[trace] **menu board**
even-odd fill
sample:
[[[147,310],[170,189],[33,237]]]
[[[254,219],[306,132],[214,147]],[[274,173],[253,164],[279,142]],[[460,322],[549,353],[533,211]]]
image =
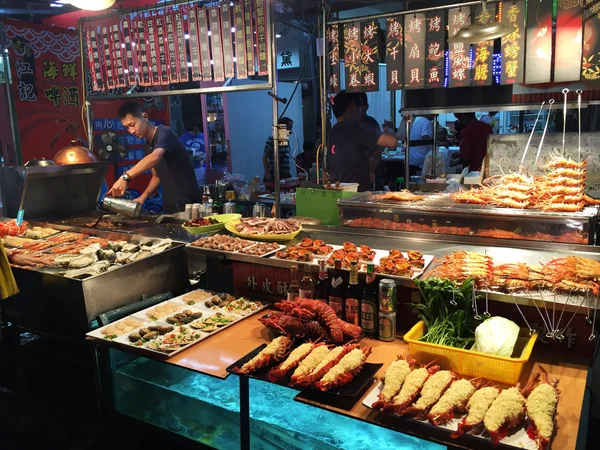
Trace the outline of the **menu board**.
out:
[[[379,44],[378,25],[376,21],[361,22],[362,50],[361,54],[362,64],[362,84],[358,90],[363,92],[368,91],[377,91],[379,88]]]
[[[113,70],[109,40],[108,27],[105,25],[101,27],[101,40],[99,44],[99,47],[101,51],[102,59],[106,73],[106,77],[107,81],[106,83],[107,89],[114,89],[115,87]]]
[[[594,85],[600,84],[600,41],[598,33],[600,32],[600,5],[594,0],[586,0],[585,5],[583,39],[583,48],[581,72],[581,78]]]
[[[346,90],[349,92],[359,92],[359,88],[361,84],[361,78],[362,62],[361,51],[362,49],[359,24],[355,23],[349,23],[344,26],[344,62],[345,70]]]
[[[189,44],[192,69],[192,81],[198,81],[202,80],[202,71],[200,51],[199,40],[197,17],[198,13],[198,5],[194,5],[194,7],[189,9],[188,16]]]
[[[445,13],[442,11],[431,11],[426,14],[426,31],[425,44],[426,48],[425,71],[425,88],[436,88],[443,87],[444,76],[445,72],[445,40],[446,26]]]
[[[329,67],[328,76],[329,93],[338,93],[340,90],[340,60],[339,37],[339,24],[334,24],[327,27],[327,41],[328,63]]]
[[[158,69],[159,61],[158,40],[156,34],[156,18],[152,16],[147,18],[148,41],[148,45],[150,53],[150,69],[151,81],[152,85],[160,85],[159,68]]]
[[[501,38],[501,70],[500,83],[504,85],[509,84],[522,83],[524,75],[524,59],[525,13],[526,9],[524,0],[518,0],[514,2],[504,2],[501,4],[502,12],[502,23],[510,25],[514,27],[514,32]]]
[[[124,69],[123,62],[123,48],[121,44],[120,25],[119,23],[115,23],[110,26],[112,31],[113,59],[115,67],[116,77],[116,87],[125,87],[126,85]]]
[[[146,36],[147,36],[146,27],[146,21],[141,18],[136,20],[137,26],[136,38],[137,42],[136,46],[139,50],[139,62],[138,64],[139,70],[138,74],[139,84],[143,86],[147,86],[150,85],[149,71],[148,62],[148,52]]]
[[[536,0],[538,1],[528,2],[527,11],[527,35],[525,59],[525,83],[529,84],[542,83],[551,82],[552,51],[552,22],[553,0]]]
[[[177,10],[174,14],[174,23],[176,35],[176,48],[178,64],[178,74],[180,82],[187,82],[189,79],[186,50],[184,27],[183,26],[183,14],[181,10]]]
[[[255,62],[254,39],[254,29],[252,17],[253,17],[252,0],[243,0],[244,8],[244,22],[246,41],[246,54],[247,70],[248,76],[252,76],[256,74]]]
[[[103,89],[104,86],[102,66],[100,60],[100,56],[98,46],[98,41],[97,32],[95,29],[91,29],[86,32],[86,41],[88,53],[88,59],[90,63],[90,71],[92,79],[92,89],[96,91]]]
[[[159,72],[160,84],[164,85],[169,84],[169,74],[170,68],[167,62],[167,54],[165,44],[166,39],[165,36],[165,31],[164,27],[165,23],[165,18],[161,13],[156,19],[156,32],[158,44],[158,48],[159,56],[158,60],[159,66]]]
[[[234,15],[235,43],[236,67],[237,79],[247,79],[246,48],[246,39],[244,21],[244,5],[242,1],[238,1],[234,3],[233,10]]]
[[[200,56],[202,72],[202,80],[208,81],[212,80],[212,71],[210,50],[209,43],[209,38],[208,21],[207,17],[208,13],[206,7],[200,6],[197,13],[198,31],[198,40],[200,47]]]
[[[403,36],[403,25],[402,16],[387,18],[386,51],[387,81],[387,90],[395,90],[402,89],[404,85],[403,80],[404,41]]]
[[[210,36],[212,56],[212,62],[214,78],[214,81],[224,81],[225,79],[223,58],[222,37],[221,23],[219,15],[219,8],[216,6],[208,8],[208,17],[210,29]]]
[[[258,60],[258,75],[268,75],[269,69],[268,65],[267,34],[266,9],[267,5],[265,0],[255,0],[256,10],[255,8],[256,16],[257,38]]]
[[[179,82],[179,76],[176,40],[176,35],[173,20],[174,22],[173,14],[170,12],[165,14],[165,28],[167,43],[167,57],[169,68],[169,83],[175,83]]]
[[[462,87],[470,85],[471,72],[470,65],[470,45],[460,42],[449,43],[449,87]],[[449,37],[453,36],[464,26],[471,23],[470,16],[470,7],[460,7],[458,8],[450,9],[448,15],[448,33]]]
[[[224,73],[226,78],[234,77],[233,45],[232,34],[232,28],[230,4],[229,0],[220,3],[222,35],[222,43],[224,66]]]
[[[421,89],[425,87],[425,60],[426,56],[425,43],[426,32],[427,26],[425,13],[416,13],[404,15],[404,34],[406,47],[404,71],[405,89]]]
[[[578,1],[558,1],[557,4],[555,40],[554,67],[554,82],[560,82],[579,81],[581,73],[582,41],[582,17],[583,11],[582,2]]]
[[[478,43],[474,46],[472,70],[472,84],[478,86],[492,85],[492,70],[493,40],[489,41],[483,41]],[[474,16],[475,22],[483,24],[494,18],[495,14],[495,4],[487,4],[485,9],[481,6],[476,6],[474,10]]]

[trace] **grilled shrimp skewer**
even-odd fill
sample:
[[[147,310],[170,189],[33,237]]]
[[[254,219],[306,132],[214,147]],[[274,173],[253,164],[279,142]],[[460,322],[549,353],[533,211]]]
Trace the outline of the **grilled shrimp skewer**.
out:
[[[324,375],[322,379],[315,384],[318,389],[325,391],[350,383],[358,373],[362,370],[367,358],[373,349],[370,347],[364,349],[356,348],[348,353],[332,368]]]
[[[296,369],[303,359],[309,355],[315,347],[316,344],[312,343],[304,343],[292,351],[286,359],[280,364],[269,371],[268,376],[268,380],[272,382],[278,382],[285,378],[292,370]]]
[[[407,375],[403,384],[398,394],[393,397],[392,402],[386,403],[383,406],[383,411],[387,413],[395,413],[399,415],[403,414],[405,409],[414,401],[420,392],[428,378],[433,374],[440,370],[439,366],[427,367],[434,362],[433,361],[426,366],[412,371]]]
[[[526,397],[539,377],[539,373],[520,391],[518,386],[507,389],[500,393],[487,412],[484,419],[484,424],[486,429],[490,435],[493,445],[497,446],[500,441],[505,437],[510,429],[516,427],[525,418],[525,411]]]
[[[385,403],[390,403],[395,395],[399,392],[406,378],[413,368],[413,367],[416,362],[415,360],[407,361],[403,359],[400,355],[398,359],[390,364],[381,380],[383,384],[381,391],[378,396],[379,400],[372,404],[372,409],[381,409]]]
[[[484,381],[480,379],[474,380],[459,379],[450,386],[430,411],[428,415],[428,419],[432,424],[437,426],[446,423],[454,418],[454,412],[464,412],[468,401],[476,391],[478,387],[481,387]]]
[[[281,336],[275,339],[262,350],[256,356],[246,363],[240,368],[234,368],[234,371],[239,374],[246,374],[254,372],[264,367],[269,366],[282,360],[285,356],[287,350],[291,344],[290,339],[286,336]]]
[[[405,410],[406,413],[415,415],[419,418],[424,418],[432,406],[439,401],[441,397],[457,377],[455,373],[447,370],[442,370],[435,373],[428,378],[422,388],[419,399],[411,406]]]
[[[469,400],[465,408],[468,413],[458,425],[458,430],[451,435],[452,438],[457,438],[482,423],[488,410],[499,394],[499,388],[488,386],[490,387],[484,387],[476,391]]]
[[[554,430],[554,418],[558,402],[559,392],[556,387],[559,381],[557,378],[550,383],[548,379],[548,373],[543,367],[539,366],[542,373],[542,383],[535,388],[528,397],[526,403],[526,409],[528,418],[530,422],[527,432],[530,438],[536,442],[538,449],[543,450],[547,449]]]

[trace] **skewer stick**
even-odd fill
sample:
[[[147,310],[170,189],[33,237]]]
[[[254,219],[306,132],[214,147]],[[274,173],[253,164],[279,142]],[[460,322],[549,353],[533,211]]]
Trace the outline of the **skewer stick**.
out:
[[[559,338],[564,338],[564,333],[567,329],[570,324],[577,314],[579,310],[585,301],[586,299],[586,297],[582,297],[582,300],[578,306],[576,310],[561,332],[558,333]]]
[[[538,166],[537,165],[537,162],[541,151],[547,130],[549,122],[550,116],[555,100],[551,99],[549,102],[548,116],[547,116],[543,132],[542,137],[540,141],[538,149],[534,163],[534,167]]]
[[[596,295],[594,305],[594,316],[592,324],[592,329],[591,334],[588,339],[590,341],[596,340],[594,339],[596,338],[595,331],[595,325],[598,299],[598,295]]]
[[[481,316],[478,314],[477,301],[476,296],[475,285],[473,281],[473,289],[472,308],[473,312],[475,313],[474,318],[477,320],[481,320]]]
[[[541,291],[539,291],[540,298],[542,302],[546,315],[549,324],[551,323],[552,327],[549,327],[549,331],[546,336],[546,337],[551,338],[555,337],[554,336],[554,331],[553,333],[554,327],[554,323],[553,321],[551,322],[550,317],[548,311],[546,307],[546,303]]]
[[[581,163],[581,109],[582,89],[577,89],[576,93],[578,97],[578,163]]]
[[[510,295],[514,302],[521,316],[525,322],[529,330],[529,334],[530,336],[532,335],[534,331],[531,327],[529,323],[525,317],[519,305],[518,304],[516,299],[514,295],[511,293]]]
[[[553,301],[553,305],[552,324],[553,330],[554,332],[555,322],[555,315],[556,297],[556,292],[554,294]],[[540,290],[540,294],[541,296],[541,292]]]
[[[546,336],[549,334],[550,328],[550,324],[546,323],[546,319],[539,308],[536,301],[530,293],[528,293],[529,296],[531,300],[534,304],[539,314],[542,319],[544,326],[548,331],[547,330]]]
[[[566,130],[567,108],[567,94],[569,93],[569,89],[565,87],[562,91],[564,97],[563,114],[563,126],[562,147],[562,155],[564,158],[565,154],[565,142]]]
[[[519,168],[519,173],[521,173],[524,160],[531,142],[537,123],[545,104],[545,101],[543,101],[539,110],[528,140],[525,148]]]
[[[557,334],[560,329],[560,324],[562,320],[563,315],[565,311],[566,305],[568,304],[572,294],[572,290],[570,290],[567,298],[564,304],[556,326],[556,329],[554,330]]]

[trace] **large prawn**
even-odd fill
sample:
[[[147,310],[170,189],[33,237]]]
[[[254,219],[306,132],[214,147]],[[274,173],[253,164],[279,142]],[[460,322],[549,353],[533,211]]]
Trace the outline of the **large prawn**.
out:
[[[525,406],[530,424],[527,430],[529,437],[536,442],[539,450],[545,450],[547,449],[554,430],[554,417],[556,412],[559,396],[559,392],[556,387],[559,381],[558,378],[549,383],[547,371],[543,367],[539,366],[542,373],[542,379],[543,383],[537,386],[528,397]]]
[[[406,408],[416,399],[428,378],[440,370],[440,366],[434,366],[428,367],[435,361],[433,361],[425,366],[412,371],[407,375],[403,384],[398,394],[393,397],[392,401],[384,404],[383,407],[383,411],[387,413],[395,413],[399,415],[403,414]]]
[[[378,400],[372,404],[372,409],[381,409],[386,403],[390,403],[395,395],[399,392],[408,374],[413,370],[416,360],[413,359],[409,361],[405,360],[399,355],[398,359],[390,364],[381,380],[383,384],[380,392],[378,396]]]
[[[458,425],[458,429],[450,436],[453,438],[457,438],[482,423],[491,405],[497,398],[500,392],[498,388],[491,386],[478,389],[470,398],[465,408],[468,413]]]

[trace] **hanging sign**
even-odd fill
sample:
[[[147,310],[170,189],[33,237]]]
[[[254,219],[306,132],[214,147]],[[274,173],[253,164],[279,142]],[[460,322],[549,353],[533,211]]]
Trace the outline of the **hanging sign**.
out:
[[[361,56],[363,66],[362,79],[362,84],[359,88],[359,91],[366,92],[375,91],[379,90],[379,44],[378,25],[376,21],[361,22],[362,49]]]
[[[174,14],[174,23],[176,34],[176,48],[178,64],[178,74],[180,82],[187,82],[189,79],[186,50],[185,36],[183,22],[183,13],[181,9],[178,9]]]
[[[268,53],[267,47],[268,43],[267,36],[266,8],[266,4],[265,0],[255,0],[256,10],[257,43],[258,55],[258,75],[268,75],[269,68],[268,65]]]
[[[402,89],[404,85],[403,80],[403,59],[404,54],[402,17],[398,16],[387,19],[386,54],[387,78],[387,88],[389,91]]]
[[[344,58],[346,89],[349,92],[358,92],[361,84],[362,62],[361,52],[362,48],[360,37],[360,26],[356,23],[349,23],[344,26]]]
[[[175,83],[179,82],[179,71],[176,44],[176,36],[173,21],[173,14],[169,12],[165,14],[165,28],[167,39],[167,49],[168,51],[167,55],[169,70],[169,83]]]
[[[426,14],[426,33],[425,46],[426,50],[425,69],[425,88],[438,88],[443,87],[443,83],[445,71],[445,40],[446,26],[445,15],[443,11],[431,11]]]
[[[126,87],[124,68],[123,63],[123,50],[121,41],[120,30],[120,26],[119,22],[118,22],[111,25],[112,38],[113,50],[113,59],[115,68],[116,76],[116,87]]]
[[[501,38],[501,68],[502,70],[500,79],[502,85],[519,83],[523,83],[524,71],[524,39],[525,13],[526,9],[524,0],[518,0],[515,2],[504,2],[501,4],[502,12],[502,23],[514,26],[515,32]]]
[[[210,35],[213,66],[214,80],[219,82],[225,80],[223,60],[222,35],[221,24],[219,13],[219,8],[215,6],[215,7],[208,8],[208,13],[210,28]]]
[[[339,24],[334,24],[327,27],[327,43],[329,68],[328,73],[328,84],[330,93],[338,93],[340,90],[340,62],[339,39]]]
[[[552,50],[552,26],[553,0],[537,0],[528,2],[527,11],[527,30],[525,74],[525,83],[529,84],[546,83],[551,81]]]
[[[238,79],[247,79],[246,46],[246,39],[244,21],[244,6],[242,1],[239,0],[234,3],[233,9],[234,8],[235,48],[236,60],[236,73]]]
[[[252,0],[243,0],[244,8],[244,22],[246,45],[246,52],[247,72],[248,76],[252,76],[256,74],[255,62],[254,41],[253,11],[252,4]]]
[[[568,1],[565,0],[557,2],[555,42],[554,67],[554,82],[560,82],[579,81],[581,73],[582,41],[582,21],[583,9],[581,1]]]
[[[199,13],[199,9],[202,10],[205,8],[194,5],[194,7],[189,10],[188,15],[189,44],[192,67],[192,81],[201,81],[203,78],[200,51],[197,16]]]
[[[158,67],[159,61],[157,43],[155,17],[152,15],[147,18],[148,43],[150,58],[150,76],[152,85],[160,85],[160,80]]]
[[[125,54],[125,58],[126,80],[128,85],[134,85],[136,81],[134,61],[136,59],[138,59],[134,57],[134,48],[132,45],[133,42],[132,37],[133,31],[131,18],[128,16],[123,19],[123,35],[125,47],[124,50]]]
[[[108,34],[108,27],[104,24],[101,28],[101,43],[99,46],[101,53],[103,57],[103,62],[105,69],[107,77],[107,81],[106,85],[107,89],[114,89],[115,87],[114,79],[112,62],[111,57],[111,52]]]
[[[594,0],[586,0],[585,7],[583,41],[583,48],[581,76],[582,80],[593,81],[594,85],[600,82],[600,40],[598,34],[598,30],[600,30],[600,5]]]
[[[158,59],[159,64],[160,84],[165,85],[169,84],[169,77],[170,67],[167,60],[167,53],[165,45],[165,17],[162,13],[156,17],[156,32],[158,43],[159,61]]]
[[[147,22],[141,18],[137,19],[137,45],[136,45],[139,49],[138,76],[139,80],[139,84],[143,86],[150,86],[150,77],[148,63],[148,49],[146,37],[147,36],[145,24]]]
[[[406,47],[404,73],[405,89],[421,89],[425,87],[425,38],[427,25],[425,14],[422,13],[405,15],[404,26]]]
[[[208,19],[207,17],[208,13],[207,8],[203,7],[198,7],[197,18],[200,49],[200,54],[202,70],[202,78],[204,81],[208,81],[212,80],[212,72],[209,40]]]
[[[98,46],[97,29],[91,29],[86,32],[86,41],[88,52],[88,58],[92,80],[92,90],[97,91],[104,89],[102,65],[100,62],[100,56]]]
[[[462,87],[470,85],[471,70],[470,67],[470,45],[461,42],[449,43],[449,87]],[[450,37],[453,36],[464,26],[471,23],[470,16],[470,7],[460,7],[458,8],[450,9],[448,13],[448,33]]]
[[[224,73],[226,78],[234,77],[233,45],[232,34],[232,27],[230,3],[229,0],[220,3],[222,32],[224,68]]]
[[[480,42],[474,45],[472,71],[472,84],[478,86],[488,86],[492,84],[492,61],[494,40]],[[480,6],[475,7],[474,14],[475,22],[483,24],[494,19],[495,13],[495,4],[487,4],[485,9]]]

